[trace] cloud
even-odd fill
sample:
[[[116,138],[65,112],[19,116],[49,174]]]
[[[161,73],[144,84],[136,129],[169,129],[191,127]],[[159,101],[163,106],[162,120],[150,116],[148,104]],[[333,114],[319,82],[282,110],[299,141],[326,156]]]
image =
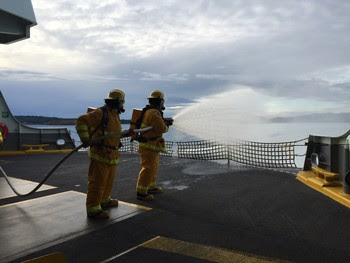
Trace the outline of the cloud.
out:
[[[188,80],[189,75],[187,74],[175,74],[177,73],[167,74],[164,75],[157,73],[143,72],[141,73],[142,77],[140,77],[140,80],[153,81],[164,81],[179,82],[183,82],[187,80]]]
[[[126,80],[125,78],[116,76],[108,75],[101,75],[79,74],[72,74],[68,75],[62,74],[55,74],[53,75],[49,73],[33,71],[25,70],[14,70],[7,68],[0,68],[0,78],[4,80],[8,80],[22,82],[51,81],[68,81],[85,80],[87,81],[92,80],[98,82],[104,82]]]
[[[31,39],[0,47],[0,88],[9,91],[10,87],[20,90],[31,88],[39,96],[49,96],[57,86],[69,98],[81,97],[80,103],[89,103],[104,95],[111,87],[125,89],[130,107],[142,106],[151,89],[162,89],[168,98],[169,108],[188,104],[173,98],[185,98],[188,103],[217,94],[233,90],[240,86],[247,86],[259,93],[283,101],[291,100],[305,103],[318,100],[317,110],[346,109],[350,100],[349,78],[350,64],[350,53],[346,51],[350,45],[348,34],[350,30],[350,3],[346,1],[323,0],[297,1],[290,0],[282,1],[270,0],[261,2],[252,0],[240,1],[221,0],[201,1],[166,1],[146,0],[142,1],[110,0],[99,1],[85,0],[66,0],[56,1],[32,0],[39,26],[31,28]],[[41,82],[45,82],[48,92],[39,92]],[[65,100],[73,110],[76,101]],[[281,112],[288,111],[280,105]]]

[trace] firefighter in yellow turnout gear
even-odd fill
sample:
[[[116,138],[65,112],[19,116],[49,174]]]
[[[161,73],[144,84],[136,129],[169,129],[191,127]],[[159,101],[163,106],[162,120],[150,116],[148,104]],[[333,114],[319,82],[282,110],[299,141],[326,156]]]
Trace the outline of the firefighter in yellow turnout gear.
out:
[[[137,198],[146,201],[155,199],[154,198],[153,194],[164,192],[161,188],[156,186],[157,173],[159,162],[159,152],[166,152],[165,142],[162,134],[168,131],[169,126],[173,123],[172,119],[165,120],[163,117],[164,103],[164,94],[158,90],[154,90],[149,97],[149,104],[143,109],[143,113],[141,125],[141,128],[152,126],[152,130],[142,135],[143,140],[139,140],[139,152],[141,156],[140,160],[141,166],[141,170],[139,174],[136,188],[137,192]]]
[[[90,146],[89,156],[90,160],[88,179],[88,184],[86,204],[87,216],[95,218],[109,218],[109,212],[103,209],[118,206],[118,200],[110,197],[116,172],[116,166],[119,161],[119,155],[118,148],[120,144],[120,137],[109,137],[96,141],[94,139],[111,133],[122,132],[122,128],[119,118],[119,114],[124,112],[124,108],[125,94],[120,90],[115,89],[110,91],[109,95],[105,99],[105,106],[83,115],[77,119],[76,129],[84,147]],[[131,131],[123,132],[124,136],[130,136]]]

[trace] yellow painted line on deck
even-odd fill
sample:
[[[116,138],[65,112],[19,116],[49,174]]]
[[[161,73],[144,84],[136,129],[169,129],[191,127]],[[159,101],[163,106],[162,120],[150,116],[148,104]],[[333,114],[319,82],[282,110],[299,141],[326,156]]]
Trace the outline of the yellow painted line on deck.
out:
[[[63,149],[61,150],[27,150],[9,151],[0,151],[0,156],[11,156],[24,155],[41,154],[51,154],[64,153],[68,153],[72,151],[74,149]]]
[[[118,200],[120,205],[121,204],[122,204],[127,206],[136,208],[148,211],[152,210],[152,208],[136,204],[132,203],[130,203]],[[85,193],[77,192],[78,193],[86,196],[86,194]]]
[[[158,236],[154,238],[121,253],[102,262],[101,263],[109,262],[130,252],[139,248],[145,248],[157,250],[166,252],[190,257],[214,262],[235,262],[250,263],[254,262],[258,263],[277,262],[289,262],[277,259],[269,258],[261,256],[239,252],[229,250],[195,243]],[[171,254],[168,256],[171,257]]]
[[[23,151],[0,151],[0,156],[12,156],[23,155],[27,154]]]
[[[136,208],[141,209],[147,211],[153,210],[152,209],[152,208],[140,205],[135,204],[122,201],[119,201],[119,203],[127,206]],[[1,208],[10,206],[15,205],[21,204],[27,202],[33,201],[33,199],[28,199],[30,200],[26,200],[13,203],[1,206],[0,206]],[[68,192],[62,192],[60,193],[52,194],[49,196],[52,196],[65,194]],[[74,191],[67,191],[69,192],[73,192],[82,195],[86,196],[86,194],[80,192]],[[35,200],[39,200],[43,198],[45,198],[48,196],[43,196],[41,197],[35,198]],[[52,187],[52,189],[55,188],[57,187]]]
[[[111,261],[128,253],[138,248],[148,244],[148,243],[152,242],[157,239],[161,237],[159,236],[158,236],[154,238],[138,245],[127,250],[119,254],[105,260],[99,263],[106,263]]]
[[[136,204],[132,203],[125,202],[123,201],[119,201],[120,204],[121,202],[121,204],[133,207],[140,209],[142,209],[148,211],[152,210],[152,208]]]
[[[73,191],[68,191],[64,192],[53,194],[46,196],[39,197],[32,199],[30,199],[26,200],[13,203],[4,205],[2,206],[0,206],[0,208],[8,207],[10,206],[17,205],[29,202],[37,201],[41,199],[44,199],[48,197],[56,196],[66,194],[70,192],[75,192]]]
[[[35,258],[21,262],[24,263],[48,263],[46,262],[55,263],[65,263],[67,262],[67,258],[66,257],[63,253],[59,252],[56,252],[49,254]]]

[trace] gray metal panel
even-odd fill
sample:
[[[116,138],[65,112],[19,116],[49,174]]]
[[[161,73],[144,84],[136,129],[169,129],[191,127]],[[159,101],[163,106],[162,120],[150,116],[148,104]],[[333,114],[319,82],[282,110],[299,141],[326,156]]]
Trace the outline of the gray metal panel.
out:
[[[32,5],[31,0],[0,0],[0,43],[7,44],[15,42],[30,37],[30,27],[34,26],[37,24],[34,12]]]
[[[35,25],[37,24],[31,0],[1,0],[0,3],[0,9],[3,10],[8,13],[14,15],[18,17],[26,20],[30,22],[30,24]]]
[[[26,27],[23,26],[23,19],[21,19],[6,12],[2,10],[0,10],[0,16],[1,20],[0,27],[0,32],[3,34],[16,36],[17,35],[21,35],[26,34]]]

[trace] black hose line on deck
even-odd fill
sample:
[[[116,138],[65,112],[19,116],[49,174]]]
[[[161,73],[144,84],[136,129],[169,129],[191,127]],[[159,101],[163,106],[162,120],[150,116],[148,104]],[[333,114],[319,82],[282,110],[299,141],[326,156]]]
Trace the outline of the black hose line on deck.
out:
[[[16,195],[21,197],[25,197],[30,195],[38,190],[45,182],[57,169],[60,165],[74,153],[78,151],[78,150],[82,148],[82,144],[74,149],[69,153],[53,167],[53,168],[38,185],[31,191],[25,194],[23,194],[19,193],[11,183],[6,173],[0,165],[0,170],[5,178],[7,182]]]
[[[37,186],[31,191],[25,194],[23,194],[19,193],[11,183],[6,173],[2,168],[0,165],[0,170],[4,176],[7,182],[16,195],[21,197],[25,197],[30,195],[38,190],[44,183],[57,169],[61,164],[69,158],[72,154],[76,152],[84,146],[80,145],[67,154],[64,158],[57,163],[53,168]],[[119,132],[115,132],[102,136],[93,139],[91,142],[98,141],[105,138],[112,137],[116,137],[131,136],[129,135],[125,135],[129,133],[128,129],[125,131]],[[152,129],[154,127],[150,126],[149,127],[138,129],[133,130],[134,133],[143,133],[148,131]],[[94,131],[91,136],[96,132],[99,127],[97,127]]]

